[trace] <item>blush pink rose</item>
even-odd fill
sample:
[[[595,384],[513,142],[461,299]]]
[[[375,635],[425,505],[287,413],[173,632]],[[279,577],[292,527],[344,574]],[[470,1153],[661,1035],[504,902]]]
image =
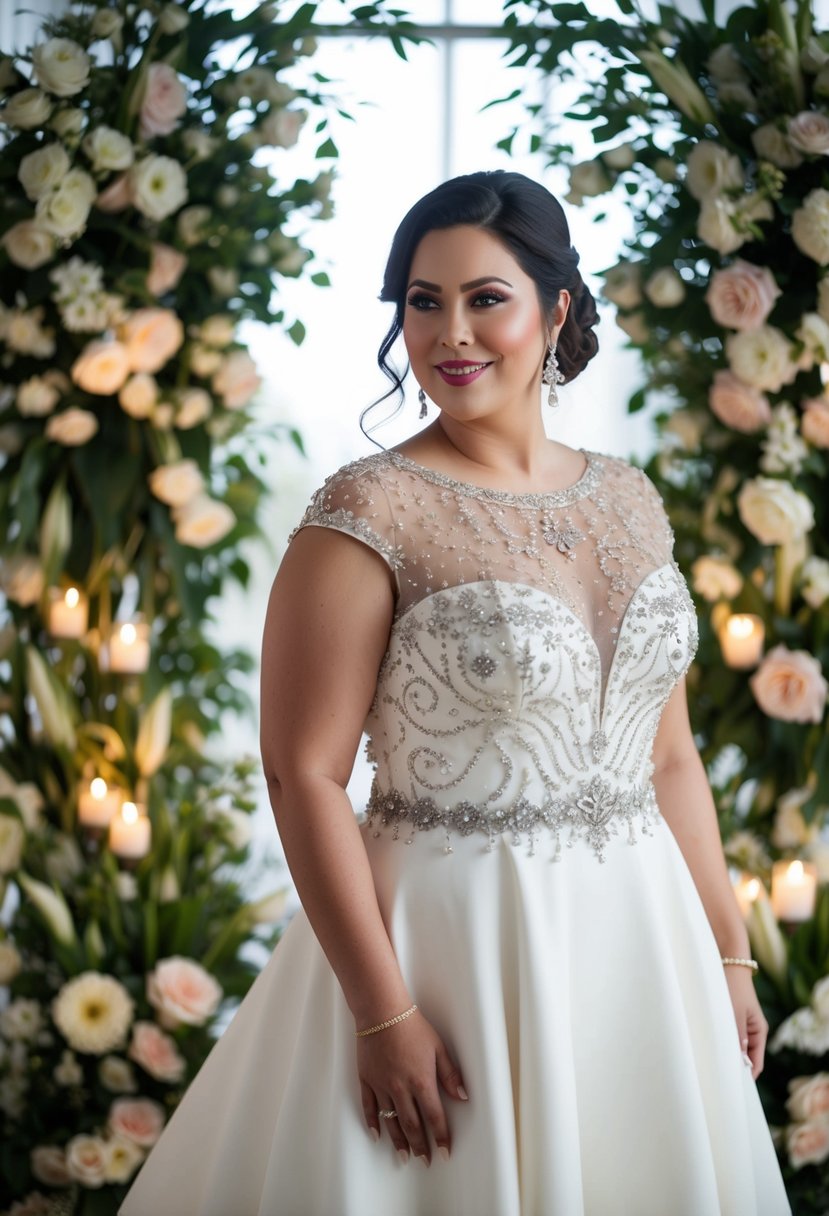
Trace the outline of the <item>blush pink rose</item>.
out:
[[[797,1077],[790,1080],[788,1084],[789,1096],[786,1102],[786,1107],[792,1119],[806,1121],[813,1119],[829,1119],[829,1073],[821,1072],[810,1076]]]
[[[717,271],[713,275],[705,297],[713,319],[726,328],[737,330],[753,329],[764,324],[777,298],[781,293],[769,269],[738,259],[731,266]]]
[[[786,1136],[786,1145],[791,1165],[797,1169],[807,1164],[819,1164],[829,1156],[829,1121],[819,1120],[793,1124],[788,1128]]]
[[[146,308],[135,311],[123,325],[120,336],[127,349],[130,369],[135,372],[155,373],[160,370],[179,349],[184,341],[184,329],[180,319],[172,310],[157,308]]]
[[[733,373],[726,370],[719,370],[715,374],[713,383],[709,390],[709,404],[712,411],[725,425],[735,430],[745,433],[755,432],[768,424],[772,417],[769,401],[763,392],[747,384]]]
[[[147,997],[151,1005],[158,1011],[161,1024],[170,1030],[181,1024],[202,1025],[214,1014],[222,998],[222,989],[213,976],[194,960],[178,956],[173,956],[158,962],[154,970],[147,978]]]
[[[146,86],[140,110],[140,134],[143,139],[148,139],[158,135],[166,135],[175,130],[186,109],[187,97],[185,88],[174,69],[166,63],[154,63],[149,68]]]
[[[184,254],[165,244],[154,242],[151,248],[151,262],[146,281],[148,292],[157,297],[162,295],[176,287],[187,264],[187,260]]]
[[[114,1101],[109,1111],[109,1127],[113,1135],[122,1137],[142,1147],[148,1148],[155,1144],[159,1138],[165,1122],[165,1111],[159,1103],[147,1098],[119,1098]]]
[[[829,448],[829,399],[821,398],[810,398],[803,401],[804,412],[801,421],[801,431],[804,438],[815,447],[822,448]]]
[[[49,1186],[64,1186],[69,1184],[72,1179],[67,1165],[65,1151],[58,1146],[42,1145],[34,1148],[30,1155],[30,1162],[32,1173],[37,1181]]]
[[[109,213],[116,213],[124,210],[133,204],[133,195],[129,175],[125,173],[118,177],[103,191],[96,197],[95,204],[99,210]]]
[[[180,1081],[184,1075],[186,1064],[178,1049],[174,1040],[154,1023],[145,1021],[139,1021],[134,1024],[132,1039],[127,1055],[156,1080],[172,1083]]]
[[[253,396],[261,385],[261,378],[258,374],[256,364],[246,351],[237,350],[230,353],[224,360],[212,378],[212,386],[214,393],[221,397],[226,408],[233,410],[242,408]]]
[[[759,706],[768,716],[786,721],[805,722],[821,722],[829,688],[823,675],[819,661],[805,650],[792,651],[782,644],[770,650],[749,682]]]
[[[88,1188],[97,1188],[103,1186],[105,1181],[106,1150],[104,1141],[100,1137],[85,1135],[78,1135],[70,1139],[66,1147],[66,1164],[70,1178]]]

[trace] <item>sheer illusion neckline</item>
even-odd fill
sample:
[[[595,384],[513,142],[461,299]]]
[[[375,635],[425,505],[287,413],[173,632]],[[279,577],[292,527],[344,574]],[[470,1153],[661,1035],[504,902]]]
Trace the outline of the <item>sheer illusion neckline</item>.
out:
[[[415,473],[426,481],[471,497],[508,505],[526,506],[535,508],[566,507],[594,492],[599,482],[601,465],[595,454],[579,447],[587,465],[577,481],[566,487],[549,491],[520,493],[481,486],[460,480],[422,465],[396,450],[388,450],[383,454],[395,466]]]

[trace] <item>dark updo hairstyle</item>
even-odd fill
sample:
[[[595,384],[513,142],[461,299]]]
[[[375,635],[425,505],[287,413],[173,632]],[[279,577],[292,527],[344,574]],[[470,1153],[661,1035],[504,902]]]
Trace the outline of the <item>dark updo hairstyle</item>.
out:
[[[403,385],[408,365],[401,376],[387,359],[402,330],[411,263],[420,242],[428,232],[463,225],[479,227],[495,236],[511,253],[525,273],[535,282],[543,314],[551,318],[561,289],[568,289],[572,300],[557,340],[557,359],[566,384],[575,378],[598,351],[598,342],[592,328],[600,321],[594,299],[578,271],[579,255],[571,244],[568,224],[561,205],[546,188],[521,173],[498,170],[477,172],[448,180],[420,199],[407,213],[394,236],[385,271],[380,300],[396,303],[395,318],[378,351],[378,366],[392,382],[392,388],[362,412],[361,427],[368,412],[397,391],[401,396],[395,414],[403,400]]]

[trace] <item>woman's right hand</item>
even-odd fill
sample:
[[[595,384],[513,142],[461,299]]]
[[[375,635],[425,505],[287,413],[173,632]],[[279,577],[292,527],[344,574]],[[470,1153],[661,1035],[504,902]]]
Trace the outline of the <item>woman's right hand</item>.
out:
[[[427,1165],[431,1162],[429,1131],[434,1139],[439,1155],[447,1160],[451,1149],[451,1136],[441,1090],[453,1099],[465,1101],[467,1097],[460,1071],[431,1024],[418,1012],[388,1029],[357,1039],[357,1059],[364,1115],[369,1128],[377,1140],[384,1124],[402,1160],[408,1160],[410,1151]],[[380,1109],[397,1111],[397,1118],[379,1118]]]

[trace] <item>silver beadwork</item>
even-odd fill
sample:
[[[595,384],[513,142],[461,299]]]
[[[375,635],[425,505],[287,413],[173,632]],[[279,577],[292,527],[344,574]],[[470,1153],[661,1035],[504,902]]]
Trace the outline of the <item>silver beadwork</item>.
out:
[[[425,392],[421,386],[418,393],[418,399],[420,404],[419,417],[421,420],[426,418],[428,413],[427,399]]]
[[[554,409],[559,403],[556,385],[564,382],[564,376],[560,370],[556,355],[556,344],[551,344],[548,350],[541,382],[549,386],[548,403]]]

